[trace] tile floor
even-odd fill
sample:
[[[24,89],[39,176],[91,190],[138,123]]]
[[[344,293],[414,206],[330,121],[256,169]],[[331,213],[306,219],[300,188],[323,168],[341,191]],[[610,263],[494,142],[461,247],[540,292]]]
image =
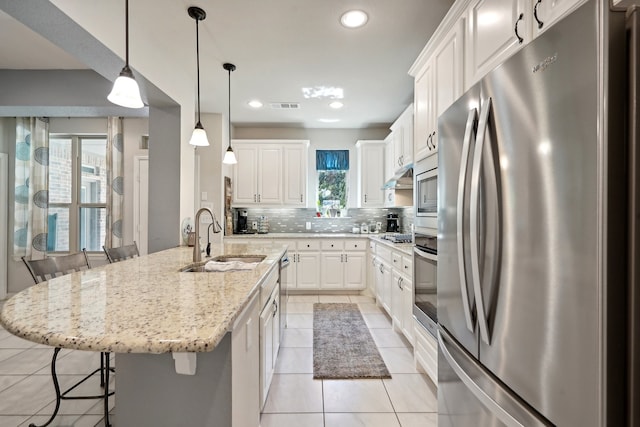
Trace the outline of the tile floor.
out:
[[[288,327],[285,331],[272,384],[261,419],[261,427],[353,427],[357,426],[376,427],[437,427],[437,405],[436,388],[427,376],[415,370],[411,347],[403,337],[393,331],[390,320],[371,298],[363,296],[291,296],[288,308]],[[393,378],[383,380],[313,380],[312,355],[313,302],[354,302],[359,304],[366,323]],[[51,348],[20,339],[0,327],[0,427],[27,426],[31,423],[43,423],[53,411],[55,403],[49,368],[52,354]],[[102,425],[102,402],[95,400],[62,401],[60,413],[51,426],[93,427]],[[61,386],[82,378],[81,374],[100,364],[98,354],[90,352],[62,350],[57,363]],[[90,389],[92,393],[98,387],[96,378],[83,385],[80,392]]]

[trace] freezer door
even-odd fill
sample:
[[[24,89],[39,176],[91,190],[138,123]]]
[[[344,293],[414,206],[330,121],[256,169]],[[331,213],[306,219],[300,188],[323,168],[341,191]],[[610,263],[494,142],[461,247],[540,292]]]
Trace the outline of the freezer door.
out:
[[[520,400],[491,375],[473,358],[457,344],[452,339],[446,332],[441,330],[438,336],[438,427],[542,427],[551,425],[525,403]]]
[[[480,361],[492,373],[551,422],[559,426],[599,426],[603,409],[600,393],[602,389],[603,308],[601,297],[603,264],[601,236],[604,200],[602,187],[603,147],[600,132],[598,76],[597,1],[591,1],[545,33],[504,64],[493,71],[481,83],[482,99],[490,102],[486,129],[479,129],[491,151],[483,155],[482,163],[496,159],[494,175],[490,178],[485,167],[482,176],[496,183],[484,186],[499,196],[498,207],[480,206],[480,228],[493,214],[500,217],[498,249],[499,267],[495,276],[483,278],[480,291],[483,304],[478,311],[479,323],[486,322],[487,332],[480,342]],[[481,254],[481,276],[496,261]]]
[[[474,86],[440,116],[438,123],[439,146],[438,161],[438,254],[437,275],[438,321],[467,351],[477,357],[478,353],[478,339],[475,329],[475,306],[470,265],[470,224],[471,166],[479,108],[479,86]]]

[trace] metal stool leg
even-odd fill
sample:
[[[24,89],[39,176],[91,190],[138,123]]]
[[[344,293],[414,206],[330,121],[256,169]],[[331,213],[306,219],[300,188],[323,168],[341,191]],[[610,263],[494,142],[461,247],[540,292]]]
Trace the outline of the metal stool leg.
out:
[[[44,424],[40,426],[36,426],[35,424],[31,423],[28,427],[45,427],[49,425],[53,421],[57,414],[59,410],[61,399],[61,394],[56,372],[56,362],[58,354],[61,349],[59,348],[55,348],[51,364],[51,369],[52,377],[56,394],[56,405],[53,413],[49,420]]]
[[[105,427],[110,427],[109,418],[109,404],[108,400],[109,394],[109,382],[110,366],[109,368],[110,362],[110,353],[104,353],[104,363],[105,367],[104,372],[105,381],[104,390],[104,417]]]

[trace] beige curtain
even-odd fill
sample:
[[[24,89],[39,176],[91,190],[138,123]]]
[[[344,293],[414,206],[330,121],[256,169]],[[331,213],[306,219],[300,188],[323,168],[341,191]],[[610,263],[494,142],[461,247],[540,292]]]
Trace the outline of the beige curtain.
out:
[[[49,159],[49,118],[16,118],[15,192],[14,215],[14,245],[13,254],[15,258],[26,256],[31,259],[44,259],[47,251],[48,211],[48,181]]]
[[[109,248],[122,246],[123,224],[123,200],[124,190],[123,167],[123,159],[124,143],[122,118],[118,117],[108,117],[107,152],[108,182],[107,199],[107,230],[105,238],[105,246]]]

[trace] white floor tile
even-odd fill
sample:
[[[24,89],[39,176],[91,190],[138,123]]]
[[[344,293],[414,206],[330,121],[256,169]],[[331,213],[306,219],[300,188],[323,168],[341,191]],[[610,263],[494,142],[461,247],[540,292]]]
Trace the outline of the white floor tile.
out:
[[[387,379],[383,380],[386,389],[396,412],[437,412],[437,390],[433,384],[425,374],[394,374],[391,379]]]
[[[287,328],[284,332],[282,343],[282,347],[304,347],[313,348],[313,329],[291,329]]]
[[[325,407],[325,412],[394,412],[393,408],[381,380],[323,380],[323,392]]]
[[[27,348],[31,348],[36,347],[37,343],[23,339],[14,335],[10,334],[9,336],[4,338],[0,339],[0,349],[14,349]]]
[[[312,374],[274,374],[272,382],[263,413],[315,413],[323,411],[323,406],[322,381],[318,380],[313,380]]]
[[[50,376],[33,375],[0,392],[0,414],[5,415],[26,415],[31,416],[35,414],[54,400],[55,394],[53,385]]]
[[[100,353],[87,351],[73,350],[65,353],[61,351],[56,363],[56,370],[59,375],[74,374],[86,374],[100,367]],[[45,374],[51,371],[48,364],[47,367],[37,372],[39,374]],[[50,352],[50,358],[51,358],[53,351],[52,349]]]
[[[313,314],[287,314],[287,328],[300,328],[313,329]]]
[[[261,417],[260,427],[324,427],[323,417],[323,413],[311,413],[309,414],[297,413],[295,414],[263,414]]]
[[[360,295],[350,295],[349,298],[352,303],[369,303],[374,304],[375,302],[375,298],[371,297],[372,296]]]
[[[388,369],[391,374],[401,373],[414,374],[418,374],[419,372],[415,367],[413,351],[405,347],[394,347],[392,348],[379,348],[379,351]]]
[[[400,334],[396,332],[392,329],[374,329],[369,330],[378,348],[391,347],[402,347],[411,348],[410,343]]]
[[[30,375],[44,369],[49,371],[53,353],[53,349],[40,349],[32,348],[27,351],[23,351],[11,357],[0,362],[0,375],[19,374]]]
[[[380,313],[362,313],[363,319],[364,317],[365,322],[370,329],[386,328],[388,329],[392,328],[392,323],[390,318],[386,314]]]
[[[315,303],[309,302],[297,302],[291,303],[291,302],[287,304],[287,314],[313,314],[313,304]]]
[[[358,303],[361,313],[372,313],[383,314],[384,310],[380,307],[379,307],[374,303]]]
[[[49,426],[54,427],[94,427],[101,424],[102,416],[98,415],[58,415]],[[26,427],[31,423],[35,423],[36,425],[40,425],[47,421],[49,417],[45,415],[40,415],[29,418],[27,421],[20,425],[20,427]]]
[[[400,427],[395,413],[327,413],[325,416],[325,427],[396,427]]]
[[[22,425],[24,421],[25,421],[30,417],[28,416],[12,416],[0,415],[0,427],[14,427]]]
[[[398,413],[397,415],[400,421],[401,427],[437,427],[437,413]]]
[[[26,351],[26,349],[0,349],[0,363],[5,360],[10,358],[24,351]]]
[[[303,302],[310,303],[308,302],[314,303],[319,301],[319,299],[318,295],[290,295],[288,301],[290,303],[299,303]]]
[[[4,328],[0,327],[0,340],[7,338],[12,335],[12,334],[5,330]]]
[[[319,298],[319,302],[322,303],[349,303],[351,302],[348,295],[320,295]]]
[[[0,392],[27,378],[27,376],[23,375],[4,375],[0,376]]]
[[[279,352],[278,358],[275,369],[275,373],[290,374],[300,374],[302,373],[313,374],[313,348],[282,347]]]

